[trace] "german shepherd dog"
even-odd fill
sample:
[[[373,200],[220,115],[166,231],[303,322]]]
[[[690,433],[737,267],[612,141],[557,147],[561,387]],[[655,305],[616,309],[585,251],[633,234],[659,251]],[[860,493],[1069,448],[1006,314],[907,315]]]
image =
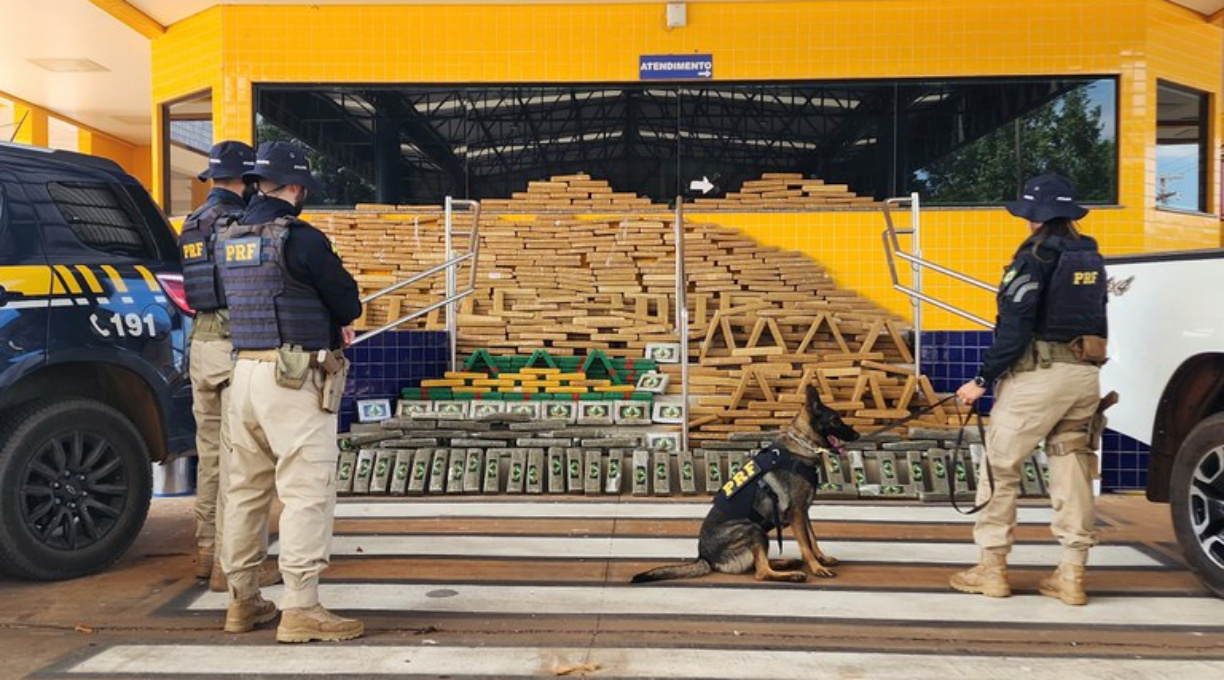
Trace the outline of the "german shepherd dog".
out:
[[[813,575],[828,578],[836,575],[829,567],[837,564],[839,560],[820,551],[809,517],[809,508],[815,496],[815,470],[821,469],[823,455],[835,455],[842,442],[858,440],[859,434],[843,421],[836,411],[822,404],[817,390],[809,385],[806,389],[804,407],[768,448],[716,493],[716,498],[700,529],[697,559],[687,563],[660,567],[634,575],[632,582],[637,583],[702,576],[714,572],[743,574],[752,566],[757,580],[801,582],[807,580],[804,565]],[[769,531],[778,525],[788,527],[800,547],[801,560],[768,560]],[[751,486],[768,487],[745,499],[751,501],[751,510],[746,513],[731,512],[718,496],[733,498],[740,490],[751,495]],[[762,473],[763,465],[755,464],[766,454],[778,455],[779,449],[793,461],[789,466],[780,465]]]

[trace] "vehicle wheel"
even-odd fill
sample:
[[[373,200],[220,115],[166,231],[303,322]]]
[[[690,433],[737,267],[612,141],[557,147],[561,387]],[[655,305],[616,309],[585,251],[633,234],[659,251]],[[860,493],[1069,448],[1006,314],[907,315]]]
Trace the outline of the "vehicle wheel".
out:
[[[1178,541],[1185,553],[1189,565],[1209,589],[1219,596],[1224,598],[1224,414],[1216,414],[1204,420],[1193,429],[1180,448],[1173,466],[1171,485],[1171,507],[1173,523]]]
[[[42,400],[13,409],[0,420],[0,455],[0,570],[18,577],[37,580],[55,580],[72,578],[104,570],[123,555],[142,528],[150,503],[152,487],[151,465],[144,441],[132,423],[114,408],[90,399]]]

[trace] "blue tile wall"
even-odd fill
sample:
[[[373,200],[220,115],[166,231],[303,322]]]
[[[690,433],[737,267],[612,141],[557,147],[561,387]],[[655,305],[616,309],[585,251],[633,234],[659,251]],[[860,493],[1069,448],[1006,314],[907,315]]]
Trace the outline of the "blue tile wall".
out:
[[[345,432],[355,420],[357,399],[389,398],[393,408],[402,388],[419,385],[422,379],[441,378],[449,368],[449,340],[445,331],[387,331],[347,350],[345,354],[352,364],[340,413],[340,429]]]
[[[1102,439],[1103,456],[1102,471],[1102,488],[1111,490],[1142,489],[1146,488],[1147,478],[1147,468],[1150,451],[1148,446],[1125,435],[1107,429]]]
[[[934,388],[941,393],[951,393],[974,376],[980,366],[983,353],[991,345],[993,334],[989,331],[930,331],[922,333],[920,356],[923,371],[930,379]],[[1106,490],[1144,489],[1146,482],[1149,447],[1122,434],[1107,430],[1103,438],[1102,451],[1102,488]],[[993,403],[992,396],[989,392],[982,402],[984,412],[988,413]]]

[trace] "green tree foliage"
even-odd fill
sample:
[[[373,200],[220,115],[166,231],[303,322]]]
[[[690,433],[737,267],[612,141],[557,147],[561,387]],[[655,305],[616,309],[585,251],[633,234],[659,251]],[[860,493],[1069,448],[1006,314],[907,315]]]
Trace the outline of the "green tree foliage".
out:
[[[375,195],[375,187],[356,173],[341,165],[329,156],[317,150],[278,126],[265,122],[258,122],[256,129],[258,142],[287,141],[297,144],[306,150],[308,161],[314,174],[322,181],[325,187],[325,197],[308,196],[307,205],[335,205],[350,206],[359,203],[373,202]]]
[[[1102,107],[1091,100],[1086,85],[1074,89],[979,138],[968,142],[915,174],[913,185],[926,202],[936,204],[997,204],[1015,199],[1025,179],[1045,172],[1056,172],[1070,178],[1076,186],[1079,201],[1110,202],[1115,201],[1116,165],[1116,140],[1112,131],[1102,132]]]

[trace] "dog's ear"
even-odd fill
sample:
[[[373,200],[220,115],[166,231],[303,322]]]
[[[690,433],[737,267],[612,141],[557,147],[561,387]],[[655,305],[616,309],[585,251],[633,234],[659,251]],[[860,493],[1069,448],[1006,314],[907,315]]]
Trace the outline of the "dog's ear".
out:
[[[806,387],[805,394],[806,403],[811,412],[816,410],[822,405],[818,389],[813,385],[809,383]]]

